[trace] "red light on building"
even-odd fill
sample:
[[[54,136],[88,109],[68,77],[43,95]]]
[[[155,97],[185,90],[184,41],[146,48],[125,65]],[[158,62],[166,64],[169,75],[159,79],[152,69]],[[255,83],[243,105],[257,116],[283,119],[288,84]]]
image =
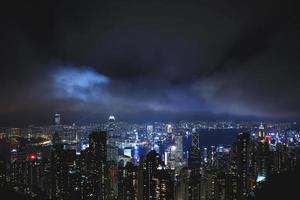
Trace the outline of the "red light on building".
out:
[[[29,161],[33,161],[37,159],[37,157],[36,153],[32,152],[30,153],[28,153],[26,157],[26,160]]]
[[[172,134],[172,141],[175,141],[176,136],[174,135],[176,134]]]
[[[270,142],[272,140],[272,136],[270,135],[266,135],[264,138],[265,142]]]

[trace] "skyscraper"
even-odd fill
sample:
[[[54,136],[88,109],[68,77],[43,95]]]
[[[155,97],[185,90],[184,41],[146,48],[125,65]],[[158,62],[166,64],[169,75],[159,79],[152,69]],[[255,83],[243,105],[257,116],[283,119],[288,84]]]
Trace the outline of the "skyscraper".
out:
[[[265,138],[265,133],[263,124],[261,123],[259,127],[259,129],[257,137],[259,141],[263,141]]]
[[[107,129],[107,134],[108,132],[107,139],[107,160],[108,162],[112,162],[116,164],[118,161],[118,148],[116,143],[117,141],[116,128],[115,121],[115,117],[112,115],[110,116],[109,117]]]
[[[6,162],[7,162],[5,158],[1,155],[0,156],[0,185],[1,187],[3,183],[4,184],[6,180]]]
[[[201,196],[201,181],[200,183],[201,177],[201,161],[199,145],[199,135],[196,131],[196,129],[192,129],[192,139],[190,148],[189,152],[188,163],[188,167],[189,179],[188,183],[189,187],[189,192],[188,199],[191,200],[200,200]]]
[[[68,178],[69,174],[69,170],[73,168],[75,166],[73,166],[75,159],[75,150],[69,150],[63,149],[63,145],[61,144],[54,144],[52,148],[51,157],[51,182],[52,180],[51,189],[51,198],[53,199],[62,200],[69,199],[71,194],[69,188]]]
[[[61,115],[57,113],[56,113],[54,117],[54,121],[55,125],[60,125],[61,121]]]
[[[199,134],[195,131],[197,130],[193,129],[192,134],[192,139],[190,148],[189,152],[188,165],[190,167],[195,166],[199,166],[200,168],[201,162],[200,154],[199,143]]]
[[[173,181],[172,176],[164,167],[159,167],[155,172],[152,180],[154,185],[154,198],[152,199],[167,200],[173,200],[174,198],[174,185]]]
[[[240,200],[246,199],[247,196],[249,192],[250,186],[249,172],[250,152],[249,146],[250,142],[250,137],[249,133],[241,133],[238,135],[237,144],[237,163],[238,181],[238,196]]]
[[[142,187],[143,193],[143,199],[146,200],[155,199],[154,186],[155,186],[152,179],[153,179],[154,174],[161,162],[159,155],[156,151],[152,150],[147,155],[145,160],[142,160],[141,166],[142,170],[142,174],[143,178],[142,177],[143,185],[143,189]]]
[[[89,178],[94,181],[92,181],[92,188],[91,193],[93,197],[92,199],[102,200],[106,199],[105,189],[106,185],[105,186],[106,180],[106,175],[105,177],[106,172],[107,150],[107,133],[103,131],[99,131],[101,132],[93,132],[93,133],[89,135],[89,155],[88,166]]]
[[[134,166],[131,162],[128,162],[125,167],[121,166],[119,166],[118,181],[118,199],[121,200],[138,200],[138,188],[139,184],[138,177],[138,166]]]

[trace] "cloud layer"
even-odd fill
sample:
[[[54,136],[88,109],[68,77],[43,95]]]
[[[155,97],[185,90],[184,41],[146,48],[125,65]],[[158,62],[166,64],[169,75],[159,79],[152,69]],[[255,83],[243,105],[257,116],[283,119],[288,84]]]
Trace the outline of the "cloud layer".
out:
[[[142,2],[138,1],[100,1],[91,1],[87,3],[80,1],[53,1],[13,4],[4,7],[3,30],[0,37],[3,41],[1,48],[0,90],[1,94],[0,105],[0,124],[17,123],[47,123],[53,112],[62,112],[71,121],[98,121],[110,114],[118,115],[124,119],[174,119],[219,116],[248,116],[274,118],[298,118],[300,110],[299,75],[300,54],[298,13],[293,0],[288,0],[283,3],[274,1],[270,7],[268,3],[258,1],[246,2],[234,1],[230,4],[224,1],[214,2],[203,1],[186,3],[161,1]]]

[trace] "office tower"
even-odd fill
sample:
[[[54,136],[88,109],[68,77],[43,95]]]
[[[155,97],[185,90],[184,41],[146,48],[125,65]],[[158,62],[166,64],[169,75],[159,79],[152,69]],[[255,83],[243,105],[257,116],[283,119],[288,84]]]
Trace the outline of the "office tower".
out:
[[[217,186],[217,176],[215,170],[211,168],[207,168],[204,173],[205,187],[204,185],[205,189],[206,199],[209,200],[213,200],[217,199],[216,184]]]
[[[23,171],[22,173],[25,185],[26,185],[25,188],[26,192],[29,193],[31,192],[34,185],[37,185],[37,170],[38,166],[37,163],[38,163],[37,159],[37,155],[35,152],[31,151],[29,152],[28,152],[26,156],[26,160],[24,160],[22,164],[23,166]]]
[[[200,167],[192,166],[194,167],[189,168],[189,176],[188,189],[189,187],[188,194],[188,200],[200,200],[201,198],[201,176]]]
[[[192,138],[191,145],[189,151],[188,166],[190,167],[199,166],[200,168],[201,162],[200,154],[199,143],[199,134],[195,131],[197,130],[193,130],[192,133]]]
[[[175,192],[175,199],[178,200],[183,200],[188,199],[189,189],[189,176],[188,169],[189,168],[185,167],[181,169],[179,174],[178,177],[176,177],[177,182]]]
[[[237,171],[239,179],[238,182],[238,199],[242,199],[240,200],[246,199],[249,192],[250,185],[249,172],[250,153],[249,146],[250,141],[250,137],[249,133],[241,133],[238,135],[237,144]]]
[[[134,166],[131,162],[128,162],[125,167],[120,165],[119,164],[118,181],[118,200],[138,200],[138,190],[139,186],[138,177],[138,166]]]
[[[178,160],[178,164],[182,164],[183,160],[183,136],[178,134],[176,135],[175,136],[175,144],[176,148],[175,151],[176,157],[175,155],[177,162]]]
[[[257,159],[257,140],[250,140],[249,143],[249,170],[248,174],[250,187],[252,189],[256,187],[257,174],[258,170]]]
[[[111,115],[112,116],[109,116],[108,124],[107,129],[107,161],[109,162],[118,163],[118,157],[117,136],[116,130],[115,117]]]
[[[260,182],[265,181],[268,176],[270,175],[271,169],[271,159],[270,155],[271,155],[269,148],[269,144],[263,140],[259,140],[257,144],[256,154],[256,158],[257,176],[257,180],[255,181]]]
[[[166,124],[166,132],[168,133],[172,133],[173,132],[173,128],[171,124]]]
[[[215,198],[213,199],[218,200],[225,200],[226,192],[226,179],[225,172],[221,170],[214,173],[216,173],[215,181],[214,179],[215,183],[215,194],[214,192]]]
[[[60,125],[61,123],[61,115],[57,113],[56,113],[54,117],[54,122],[56,126]]]
[[[94,132],[89,135],[89,156],[88,163],[89,183],[91,183],[91,194],[87,194],[92,196],[93,197],[89,199],[105,200],[106,198],[105,189],[106,191],[106,175],[105,177],[106,172],[107,150],[107,133],[103,131],[99,131],[101,132]]]
[[[159,155],[156,151],[152,150],[147,154],[146,158],[141,165],[143,169],[142,168],[143,174],[143,199],[146,200],[150,200],[155,199],[154,188],[153,178],[154,174],[158,167],[161,163]]]
[[[152,135],[154,130],[154,129],[153,125],[148,125],[146,126],[147,132],[148,135]]]
[[[169,171],[168,171],[163,167],[158,167],[158,168],[155,172],[152,181],[153,181],[154,189],[154,198],[152,199],[167,200],[173,200],[174,198],[174,183],[172,179],[172,176]]]
[[[191,200],[200,200],[201,194],[201,181],[200,183],[201,177],[201,161],[199,145],[199,135],[194,128],[192,131],[192,139],[190,148],[189,152],[188,163],[188,175],[189,179],[188,184],[189,192],[188,199]]]
[[[52,180],[51,188],[52,192],[51,193],[51,199],[62,199],[63,193],[64,195],[63,187],[63,183],[64,181],[62,175],[64,169],[63,168],[63,146],[59,144],[54,144],[51,154],[51,175],[52,173],[51,182]]]
[[[259,129],[258,133],[257,138],[259,141],[263,141],[265,138],[265,133],[263,124],[261,123],[259,127]]]
[[[3,185],[6,181],[6,175],[7,171],[6,167],[7,163],[6,158],[5,160],[4,156],[0,155],[0,186],[4,186]]]
[[[156,151],[152,150],[147,154],[146,159],[141,159],[140,171],[142,176],[143,177],[138,179],[141,181],[142,186],[140,189],[142,190],[142,198],[139,199],[143,199],[146,200],[163,199],[168,199],[172,200],[174,197],[174,189],[173,191],[174,184],[171,177],[172,177],[170,173],[167,171],[163,165],[159,155]]]
[[[51,193],[51,199],[55,199],[60,200],[69,199],[71,194],[70,191],[69,184],[68,179],[69,181],[69,171],[74,167],[75,157],[76,153],[75,150],[66,150],[64,149],[62,144],[54,144],[52,148],[51,157],[51,175],[52,173],[51,180],[52,181],[51,188],[52,192]]]
[[[114,162],[108,162],[106,166],[106,193],[106,198],[109,199],[116,199],[118,195],[118,164]]]
[[[70,198],[71,193],[70,192],[69,181],[68,183],[69,177],[69,170],[72,169],[75,162],[76,151],[74,150],[70,150],[64,149],[64,146],[62,142],[59,134],[60,130],[60,114],[55,114],[55,132],[52,139],[51,158],[51,199],[66,199]]]
[[[10,138],[13,137],[21,137],[21,129],[19,128],[10,128],[8,131],[8,135]]]
[[[230,165],[228,170],[225,175],[225,200],[237,200],[238,196],[237,197],[238,187],[238,178],[236,166],[236,163],[233,161]]]

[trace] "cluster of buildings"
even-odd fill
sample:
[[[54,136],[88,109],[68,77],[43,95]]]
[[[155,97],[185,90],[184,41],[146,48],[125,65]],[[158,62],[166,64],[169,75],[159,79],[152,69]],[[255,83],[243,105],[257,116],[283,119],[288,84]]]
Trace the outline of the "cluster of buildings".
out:
[[[292,128],[292,124],[270,124],[250,123],[238,124],[231,122],[202,122],[157,123],[140,125],[123,123],[115,123],[115,116],[110,116],[107,123],[79,127],[74,124],[70,126],[61,125],[61,116],[56,113],[54,126],[44,127],[31,127],[24,129],[12,128],[0,130],[0,145],[7,146],[7,155],[0,155],[0,184],[11,187],[17,192],[24,194],[31,198],[63,200],[67,199],[116,200],[211,200],[243,200],[255,195],[256,191],[260,189],[269,178],[281,172],[294,170],[298,163],[300,154],[299,147],[300,138],[299,133]],[[212,129],[216,130],[231,129],[235,132],[239,131],[232,145],[221,145],[201,146],[201,131]]]

